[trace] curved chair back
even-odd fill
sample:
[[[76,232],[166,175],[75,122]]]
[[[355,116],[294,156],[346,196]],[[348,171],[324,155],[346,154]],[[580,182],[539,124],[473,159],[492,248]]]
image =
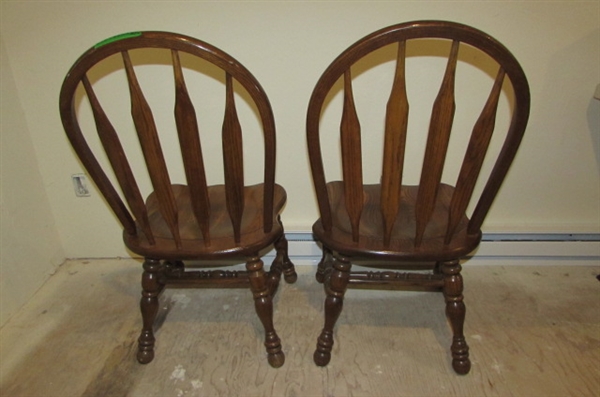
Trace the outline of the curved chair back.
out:
[[[131,113],[160,214],[165,221],[177,247],[181,248],[180,226],[191,219],[179,219],[177,204],[178,198],[170,178],[159,134],[149,102],[144,96],[129,51],[145,48],[162,49],[171,53],[175,91],[174,122],[176,126],[184,169],[192,205],[193,218],[202,232],[204,244],[210,246],[211,240],[209,224],[211,204],[205,166],[195,109],[185,82],[180,53],[190,54],[209,62],[223,71],[226,89],[222,133],[223,163],[226,204],[236,242],[240,242],[240,232],[244,210],[244,180],[242,132],[236,109],[234,81],[241,85],[246,91],[256,107],[264,138],[263,218],[261,227],[267,234],[273,227],[275,160],[275,125],[270,103],[260,84],[244,66],[223,51],[200,40],[182,35],[164,32],[137,32],[113,37],[98,44],[82,55],[71,68],[64,81],[60,95],[60,112],[63,125],[69,139],[79,158],[118,218],[128,236],[135,236],[141,233],[150,244],[155,244],[155,237],[149,221],[150,214],[125,151],[119,134],[105,111],[88,78],[88,73],[94,66],[115,54],[120,55],[127,79],[131,103]],[[124,201],[105,173],[82,132],[77,113],[77,89],[82,85],[91,107],[98,136],[123,195]]]
[[[324,233],[331,233],[333,224],[331,202],[324,170],[320,139],[320,121],[326,98],[338,80],[343,78],[343,109],[340,129],[344,204],[351,227],[353,243],[358,243],[360,238],[359,227],[363,210],[364,195],[361,129],[353,93],[352,66],[364,57],[385,46],[393,44],[398,47],[395,75],[386,109],[382,168],[381,172],[380,205],[383,228],[380,232],[387,248],[401,208],[403,169],[411,166],[404,161],[408,130],[409,103],[405,62],[407,41],[419,39],[447,39],[450,48],[442,83],[433,105],[415,206],[414,248],[420,246],[442,190],[442,177],[455,111],[455,78],[461,46],[471,46],[481,51],[494,60],[498,66],[496,78],[473,128],[447,212],[447,223],[445,244],[449,244],[471,200],[494,129],[496,113],[504,81],[509,79],[514,91],[512,117],[505,141],[491,173],[468,224],[468,234],[478,233],[521,142],[529,116],[530,98],[528,83],[523,70],[513,55],[500,43],[488,35],[474,28],[452,22],[430,21],[418,21],[391,26],[368,35],[351,46],[334,60],[322,75],[315,87],[309,103],[307,118],[307,132],[310,161]]]

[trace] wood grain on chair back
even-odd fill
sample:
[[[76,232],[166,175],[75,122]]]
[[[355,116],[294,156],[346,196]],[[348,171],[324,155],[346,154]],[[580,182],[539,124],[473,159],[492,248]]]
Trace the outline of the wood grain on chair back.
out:
[[[225,113],[223,117],[222,138],[226,205],[230,216],[236,242],[240,241],[241,222],[244,209],[244,180],[242,135],[234,98],[234,81],[240,84],[251,97],[258,112],[264,138],[264,189],[263,228],[265,233],[270,232],[273,223],[275,152],[275,126],[271,106],[263,89],[251,73],[235,59],[217,48],[193,38],[167,32],[139,32],[119,36],[100,43],[81,56],[71,69],[64,81],[60,95],[60,113],[66,133],[79,158],[129,235],[134,235],[140,231],[152,245],[155,239],[150,226],[148,210],[118,134],[97,97],[87,76],[89,70],[104,59],[120,53],[126,73],[131,102],[131,113],[160,212],[170,231],[177,247],[181,247],[181,241],[177,202],[165,160],[152,110],[143,93],[129,54],[130,49],[155,48],[170,50],[173,69],[175,92],[174,122],[176,126],[187,183],[191,197],[193,213],[206,246],[210,246],[209,216],[211,207],[205,166],[195,109],[186,86],[179,55],[184,52],[203,59],[223,70],[225,78]],[[90,102],[98,135],[124,197],[125,204],[100,165],[82,134],[75,107],[76,90],[81,83]]]
[[[358,41],[333,61],[320,78],[310,100],[307,117],[307,134],[310,160],[323,227],[329,233],[333,227],[332,213],[320,145],[320,118],[328,94],[339,79],[343,79],[343,108],[340,128],[344,203],[352,229],[352,238],[356,244],[359,240],[359,227],[364,200],[361,143],[361,129],[356,109],[352,86],[352,65],[371,52],[391,44],[397,44],[398,48],[394,79],[386,110],[380,204],[383,228],[381,232],[385,246],[389,245],[393,228],[400,210],[404,168],[411,166],[405,164],[405,155],[409,109],[406,86],[405,60],[407,40],[422,38],[437,38],[451,41],[451,46],[442,83],[432,109],[415,209],[415,226],[414,247],[419,248],[437,202],[455,112],[455,78],[459,48],[465,44],[479,49],[497,62],[498,70],[493,87],[472,132],[451,200],[448,216],[445,244],[449,244],[455,229],[464,215],[472,196],[494,129],[496,112],[505,76],[510,80],[515,95],[510,126],[502,148],[469,222],[468,233],[478,233],[520,144],[528,118],[530,97],[527,80],[518,62],[504,46],[484,33],[470,27],[450,22],[421,21],[397,25],[382,29]]]

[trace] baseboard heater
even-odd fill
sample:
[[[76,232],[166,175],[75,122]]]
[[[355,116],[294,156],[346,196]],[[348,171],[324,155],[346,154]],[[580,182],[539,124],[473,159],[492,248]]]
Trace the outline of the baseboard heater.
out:
[[[485,233],[478,249],[471,254],[471,260],[491,260],[495,259],[516,260],[532,260],[536,259],[550,261],[556,260],[572,262],[574,264],[595,264],[600,265],[600,233]],[[322,251],[310,232],[287,232],[286,237],[289,243],[290,258],[304,262],[316,262],[320,260]]]

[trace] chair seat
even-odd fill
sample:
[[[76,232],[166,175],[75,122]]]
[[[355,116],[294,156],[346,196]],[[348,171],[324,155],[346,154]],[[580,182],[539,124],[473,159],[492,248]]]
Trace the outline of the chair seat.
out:
[[[171,187],[177,204],[179,230],[182,241],[182,249],[177,249],[170,230],[159,209],[159,204],[155,193],[150,194],[146,202],[150,226],[155,239],[155,244],[150,244],[139,226],[137,235],[131,236],[124,233],[125,244],[134,252],[147,257],[158,256],[168,259],[172,256],[181,259],[206,259],[224,256],[233,256],[251,254],[255,253],[274,242],[283,232],[282,227],[276,220],[286,201],[286,193],[282,186],[276,184],[274,191],[273,226],[270,232],[265,233],[263,229],[263,213],[264,185],[260,184],[244,187],[244,210],[241,224],[240,243],[235,243],[233,228],[226,204],[224,185],[209,186],[208,191],[211,209],[209,225],[210,237],[210,245],[206,245],[193,211],[189,186],[175,184]]]
[[[380,184],[364,185],[363,206],[359,229],[359,242],[353,242],[351,224],[345,204],[343,182],[335,181],[327,184],[330,208],[332,208],[332,232],[325,232],[320,219],[312,226],[315,236],[327,246],[338,252],[351,256],[367,257],[371,254],[395,260],[442,260],[456,258],[470,253],[480,243],[481,233],[468,234],[467,227],[469,220],[465,214],[462,218],[448,245],[444,244],[448,220],[448,213],[454,188],[445,184],[440,185],[434,212],[427,226],[422,243],[419,247],[415,247],[416,222],[415,209],[417,198],[418,186],[402,186],[400,209],[393,228],[389,246],[385,246],[383,236],[384,227],[380,203],[381,189]]]

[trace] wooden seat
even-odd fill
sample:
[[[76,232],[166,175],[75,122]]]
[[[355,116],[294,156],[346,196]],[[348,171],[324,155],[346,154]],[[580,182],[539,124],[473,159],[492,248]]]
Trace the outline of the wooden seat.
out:
[[[177,259],[196,259],[213,255],[220,255],[225,254],[232,255],[238,252],[242,255],[244,251],[260,250],[269,245],[265,241],[272,241],[280,237],[283,232],[282,225],[276,222],[270,232],[266,233],[262,225],[264,217],[263,211],[264,191],[262,184],[244,187],[244,210],[240,224],[240,241],[236,242],[233,227],[226,206],[226,191],[224,185],[208,186],[208,195],[211,206],[211,211],[209,215],[209,223],[210,245],[202,243],[204,239],[193,212],[191,195],[189,187],[185,185],[171,185],[178,213],[179,232],[181,240],[181,248],[177,249],[176,242],[173,238],[167,222],[161,213],[156,193],[151,193],[146,202],[149,224],[155,243],[150,243],[145,235],[140,231],[133,236],[124,233],[124,242],[132,251],[148,256],[161,255],[162,250],[168,247],[174,251]],[[282,186],[275,184],[273,214],[275,218],[282,209],[286,200],[286,193]]]
[[[123,241],[131,251],[144,257],[141,306],[143,326],[139,339],[138,362],[147,363],[153,359],[155,342],[153,326],[158,310],[158,297],[166,285],[193,287],[249,287],[253,293],[256,311],[265,329],[265,343],[269,362],[274,368],[283,365],[284,359],[280,341],[273,326],[272,300],[282,274],[287,282],[294,282],[297,276],[288,255],[283,226],[279,216],[286,201],[286,191],[275,183],[275,125],[271,107],[265,92],[251,73],[235,59],[219,49],[194,38],[166,32],[134,32],[110,38],[91,48],[78,59],[65,78],[60,95],[60,112],[65,131],[76,153],[123,227]],[[191,74],[221,80],[224,84],[222,130],[216,137],[222,140],[223,184],[208,184],[209,176],[215,173],[212,167],[205,165],[203,145],[213,141],[215,136],[203,137],[205,133],[198,125],[196,110],[184,78]],[[171,119],[172,129],[160,132],[137,75],[138,67],[163,63],[165,57],[172,65],[167,76],[174,85],[174,115]],[[94,88],[110,71],[94,81],[89,75],[96,76],[104,63],[105,70],[122,69],[130,104],[115,116],[112,102],[119,101],[119,93],[106,94],[106,85],[101,88],[104,102]],[[256,113],[263,142],[253,139],[251,145],[243,146],[242,121],[236,108],[237,88]],[[182,261],[197,260],[221,265],[228,260],[246,262],[246,271],[192,270]],[[262,163],[261,183],[250,185],[245,184],[244,155],[249,149],[252,163]],[[177,163],[184,165],[181,177],[187,183],[173,183],[166,158],[167,153],[179,153]],[[136,151],[125,146],[136,134],[144,161],[133,162],[127,155]],[[267,273],[260,258],[272,245],[276,250],[276,258]],[[82,120],[84,113],[80,93],[85,95],[91,106],[92,121],[89,126]],[[138,169],[143,168],[150,181],[151,189],[145,201]],[[98,137],[96,146],[86,131],[95,129]],[[103,160],[115,177],[108,177],[101,165]],[[134,50],[144,61],[137,65],[132,60]],[[158,84],[160,78],[153,74],[151,82]],[[133,118],[133,122],[123,124],[122,118]]]
[[[342,309],[344,295],[348,287],[395,289],[422,287],[443,292],[453,333],[451,349],[453,369],[460,374],[468,373],[471,365],[463,329],[465,314],[460,261],[480,244],[482,224],[515,156],[525,130],[529,114],[530,98],[527,80],[518,62],[504,46],[483,32],[461,24],[441,21],[417,21],[387,27],[365,37],[348,48],[329,65],[315,86],[309,104],[307,116],[307,134],[310,163],[321,217],[313,225],[314,236],[323,245],[323,258],[319,264],[316,279],[325,284],[325,323],[317,343],[314,360],[317,365],[326,366],[331,358],[334,325]],[[441,80],[441,86],[433,102],[428,131],[409,131],[426,137],[418,185],[411,186],[403,183],[403,176],[416,164],[414,149],[406,155],[410,98],[407,94],[408,74],[406,64],[408,44],[418,48],[421,42],[430,47],[433,39],[447,56],[445,72],[419,84],[425,86],[436,79]],[[388,99],[381,131],[362,130],[354,93],[353,67],[363,73],[369,56],[386,46],[393,46],[396,52]],[[456,108],[469,106],[455,103],[455,75],[464,60],[458,54],[463,47],[470,51],[466,60],[477,68],[481,62],[493,62],[495,70],[479,107],[480,113],[470,130],[453,129]],[[338,156],[338,148],[324,145],[322,141],[331,128],[322,128],[325,108],[332,102],[339,81],[342,93],[340,136],[342,180],[327,180],[323,158]],[[363,162],[362,144],[379,133],[383,144],[380,177],[377,183],[365,183],[364,168],[373,164]],[[470,136],[462,150],[463,161],[453,182],[443,181],[451,134],[455,136]],[[505,90],[511,108],[505,137],[495,130],[498,103]],[[485,159],[493,134],[504,140],[496,159]],[[352,271],[352,263],[386,270],[361,272]],[[487,180],[480,176],[484,161],[494,162]],[[478,178],[483,185],[481,193],[475,188]],[[512,91],[502,87],[507,80],[512,85]],[[466,213],[472,200],[475,204],[472,213]],[[425,49],[417,55],[428,55]],[[439,56],[442,50],[430,55]]]
[[[450,244],[444,244],[447,227],[447,215],[455,188],[445,184],[441,184],[434,207],[432,217],[423,234],[423,244],[427,249],[414,246],[414,238],[416,231],[415,207],[418,194],[418,186],[402,186],[400,206],[393,227],[390,232],[390,241],[386,244],[382,231],[384,227],[381,204],[381,185],[363,185],[364,198],[362,213],[359,224],[361,245],[354,243],[351,223],[346,206],[342,181],[335,181],[327,184],[328,196],[332,210],[332,233],[325,233],[322,222],[317,222],[314,226],[315,233],[328,248],[354,256],[369,253],[385,258],[412,260],[427,259],[433,256],[437,259],[468,255],[480,241],[477,235],[469,235],[467,231],[468,219],[464,215],[460,221]]]

